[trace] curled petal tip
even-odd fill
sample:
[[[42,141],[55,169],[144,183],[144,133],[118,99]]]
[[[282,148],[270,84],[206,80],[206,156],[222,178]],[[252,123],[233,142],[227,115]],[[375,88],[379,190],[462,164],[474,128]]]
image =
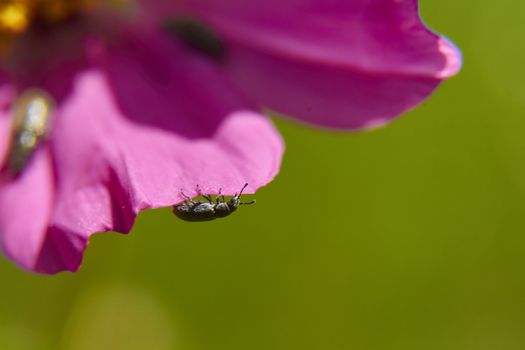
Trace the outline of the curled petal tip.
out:
[[[441,37],[438,42],[438,47],[440,52],[445,56],[446,60],[446,65],[442,70],[438,72],[437,77],[441,79],[445,79],[455,75],[461,70],[462,64],[462,54],[458,47],[453,44],[450,40],[445,37]]]

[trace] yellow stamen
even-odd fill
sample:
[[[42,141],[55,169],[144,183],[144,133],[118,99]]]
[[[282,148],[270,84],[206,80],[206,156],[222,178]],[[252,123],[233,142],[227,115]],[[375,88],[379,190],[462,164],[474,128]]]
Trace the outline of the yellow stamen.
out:
[[[16,33],[20,33],[26,29],[29,23],[29,9],[24,1],[16,1],[0,5],[0,29]]]

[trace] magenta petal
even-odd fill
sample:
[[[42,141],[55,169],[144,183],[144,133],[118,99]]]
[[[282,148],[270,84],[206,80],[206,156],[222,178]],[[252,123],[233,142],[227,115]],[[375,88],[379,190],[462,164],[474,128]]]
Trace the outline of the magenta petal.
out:
[[[399,75],[377,75],[327,66],[315,65],[304,62],[293,62],[241,48],[232,49],[232,63],[229,67],[230,72],[245,90],[264,105],[279,113],[295,117],[311,124],[334,128],[347,128],[351,129],[372,128],[385,124],[394,117],[417,105],[436,88],[441,80],[425,77],[411,77]]]
[[[123,138],[129,138],[135,142],[126,141],[125,153],[127,165],[137,196],[142,197],[140,206],[153,207],[165,206],[181,200],[180,189],[188,195],[194,194],[197,184],[204,192],[215,193],[222,187],[225,194],[238,192],[245,182],[249,183],[247,194],[270,182],[278,172],[284,147],[280,135],[267,118],[253,111],[252,105],[242,98],[220,69],[204,58],[176,45],[175,41],[167,39],[159,34],[140,40],[136,37],[120,48],[111,50],[111,56],[105,65],[107,76],[120,108],[127,118],[135,123]],[[147,159],[152,166],[144,166]],[[140,134],[134,129],[140,125]]]
[[[12,98],[12,87],[8,85],[0,85],[0,169],[5,159],[6,153],[9,147],[10,134],[11,130],[11,123],[9,111],[10,105]]]
[[[87,235],[93,232],[109,230],[128,231],[138,210],[173,205],[183,200],[181,191],[190,196],[196,196],[197,184],[204,192],[215,193],[221,188],[225,194],[238,192],[245,182],[249,182],[248,193],[271,181],[279,170],[283,147],[281,137],[267,118],[250,110],[219,72],[209,64],[176,48],[173,42],[151,37],[143,46],[136,43],[106,53],[99,58],[106,74],[99,71],[90,71],[77,76],[74,93],[63,105],[54,132],[53,148],[60,187],[57,191],[57,208],[54,218],[55,226]]]
[[[10,133],[10,121],[7,113],[0,113],[0,169],[3,162],[4,162],[9,145]]]
[[[132,226],[138,211],[133,209],[130,203],[130,195],[116,176],[113,166],[115,147],[110,143],[103,139],[107,134],[97,134],[88,119],[89,109],[79,110],[86,107],[78,102],[86,98],[85,89],[62,106],[62,114],[54,133],[56,137],[52,144],[57,175],[56,206],[52,220],[53,225],[67,231],[74,232],[86,239],[93,233],[113,230],[121,232],[128,232]],[[85,118],[86,122],[78,121]]]
[[[88,243],[86,237],[79,235],[74,232],[61,229],[57,227],[49,227],[43,243],[35,266],[30,269],[33,271],[46,274],[54,274],[65,270],[73,272],[77,271],[82,261],[84,251]]]
[[[284,147],[281,138],[269,119],[251,110],[249,105],[230,87],[226,78],[213,66],[164,39],[152,37],[143,44],[133,40],[109,53],[101,51],[95,60],[103,68],[78,72],[73,78],[71,91],[57,106],[53,127],[47,146],[37,152],[19,178],[3,180],[0,186],[0,243],[5,254],[24,268],[44,273],[54,273],[64,270],[74,271],[79,268],[90,234],[110,230],[129,232],[139,210],[173,205],[183,200],[182,191],[188,196],[197,196],[197,185],[205,192],[215,193],[222,187],[224,195],[238,192],[245,182],[249,182],[248,193],[269,182],[278,172]],[[7,113],[0,115],[0,134],[7,135],[9,131]],[[4,141],[0,149],[4,154],[7,145]]]
[[[227,68],[245,90],[259,102],[281,113],[289,114],[315,124],[332,127],[355,128],[374,126],[383,123],[420,103],[445,78],[457,73],[461,65],[460,55],[456,48],[446,40],[428,30],[419,18],[416,0],[342,0],[331,1],[311,0],[267,1],[219,0],[188,0],[183,11],[197,15],[219,32],[229,45]]]
[[[24,172],[18,177],[14,179],[3,178],[0,187],[0,241],[2,249],[5,255],[25,269],[42,273],[55,273],[63,270],[76,271],[81,263],[82,255],[87,243],[86,238],[71,231],[64,231],[57,227],[49,226],[53,216],[55,185],[53,181],[53,173],[51,161],[48,150],[44,148],[37,152],[28,164]]]
[[[48,224],[53,208],[53,192],[54,186],[52,176],[52,168],[49,153],[43,149],[35,154],[24,173],[16,179],[2,179],[0,186],[0,240],[3,252],[10,258],[26,269],[34,269],[47,233]]]
[[[56,197],[56,206],[52,224],[63,229],[72,231],[87,238],[93,233],[113,230],[126,233],[131,229],[137,212],[130,204],[131,196],[125,184],[121,183],[114,172],[119,163],[118,145],[113,139],[113,120],[118,112],[108,111],[101,101],[111,100],[111,92],[86,82],[93,80],[90,76],[96,76],[99,80],[100,72],[87,72],[77,74],[72,93],[61,105],[56,117],[51,145],[54,157],[57,182]]]
[[[292,59],[329,64],[343,68],[353,68],[367,72],[386,73],[401,73],[432,77],[443,77],[457,72],[460,63],[456,52],[448,52],[452,47],[426,28],[419,17],[417,0],[289,0],[285,1],[269,0],[189,0],[184,2],[187,10],[202,16],[230,40],[259,50],[282,55]]]

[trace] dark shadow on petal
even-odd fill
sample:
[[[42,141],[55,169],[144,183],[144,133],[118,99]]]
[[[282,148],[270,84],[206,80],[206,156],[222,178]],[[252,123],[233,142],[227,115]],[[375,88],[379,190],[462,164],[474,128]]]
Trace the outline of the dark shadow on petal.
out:
[[[34,269],[37,272],[47,274],[54,274],[61,271],[66,270],[74,272],[78,269],[82,261],[83,253],[87,245],[87,240],[83,237],[74,233],[62,230],[56,227],[50,227],[47,233]]]
[[[128,233],[131,229],[134,223],[137,214],[133,208],[133,205],[131,195],[127,189],[131,188],[131,186],[128,179],[120,179],[114,169],[110,168],[109,178],[106,185],[111,195],[111,208],[112,222],[113,226],[112,230],[122,233]]]

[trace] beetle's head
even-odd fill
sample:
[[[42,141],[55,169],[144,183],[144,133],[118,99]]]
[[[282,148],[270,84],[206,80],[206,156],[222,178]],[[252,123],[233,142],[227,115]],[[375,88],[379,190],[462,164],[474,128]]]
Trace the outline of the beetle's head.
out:
[[[245,183],[245,184],[239,193],[229,199],[226,203],[228,206],[231,212],[235,211],[238,207],[240,205],[246,205],[253,204],[257,201],[253,200],[249,202],[242,202],[241,203],[240,198],[244,189],[248,186],[248,183]]]

